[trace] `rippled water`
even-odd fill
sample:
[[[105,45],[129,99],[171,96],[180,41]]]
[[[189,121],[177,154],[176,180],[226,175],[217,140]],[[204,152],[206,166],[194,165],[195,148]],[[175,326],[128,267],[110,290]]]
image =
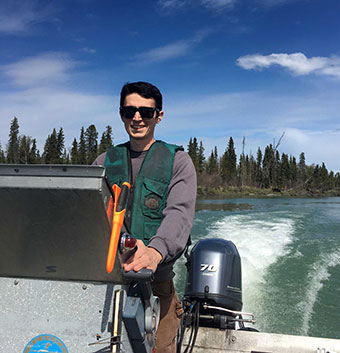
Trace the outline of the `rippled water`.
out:
[[[239,251],[242,260],[243,310],[253,312],[257,320],[256,326],[260,331],[334,338],[340,338],[340,198],[328,198],[326,199],[244,199],[222,200],[204,200],[199,203],[214,204],[233,203],[237,205],[236,209],[223,207],[207,207],[196,212],[192,236],[193,243],[200,239],[212,237],[217,237],[233,241]],[[176,263],[176,286],[182,294],[186,275],[183,257]],[[239,207],[247,204],[251,207]]]

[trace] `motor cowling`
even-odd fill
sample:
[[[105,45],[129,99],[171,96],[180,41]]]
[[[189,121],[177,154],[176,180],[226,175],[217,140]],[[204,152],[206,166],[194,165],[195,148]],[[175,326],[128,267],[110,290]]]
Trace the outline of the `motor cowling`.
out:
[[[241,268],[241,260],[237,248],[231,241],[215,238],[199,240],[191,251],[186,264],[187,268],[187,276],[184,297],[220,307],[231,310],[238,311],[242,310],[242,291]]]

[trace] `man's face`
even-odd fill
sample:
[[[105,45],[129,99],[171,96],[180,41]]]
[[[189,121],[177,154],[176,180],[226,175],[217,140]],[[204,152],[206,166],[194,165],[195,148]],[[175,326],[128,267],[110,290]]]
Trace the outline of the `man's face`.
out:
[[[157,123],[162,119],[163,115],[163,111],[159,112],[159,115],[155,110],[153,118],[149,119],[142,119],[139,111],[137,111],[132,119],[128,119],[121,116],[123,122],[126,130],[131,139],[140,141],[144,141],[148,143],[154,140],[154,130]],[[155,108],[155,102],[153,98],[145,98],[136,93],[131,94],[126,96],[124,104],[124,107],[146,107]]]

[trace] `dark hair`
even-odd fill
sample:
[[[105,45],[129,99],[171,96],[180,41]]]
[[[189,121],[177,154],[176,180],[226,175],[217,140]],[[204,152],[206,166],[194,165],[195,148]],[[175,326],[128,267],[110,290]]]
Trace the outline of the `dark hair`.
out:
[[[155,108],[162,110],[162,95],[158,88],[150,83],[144,82],[138,81],[140,82],[127,83],[122,87],[120,99],[120,106],[123,107],[124,105],[126,96],[133,93],[137,93],[138,94],[144,98],[151,98],[155,100]]]

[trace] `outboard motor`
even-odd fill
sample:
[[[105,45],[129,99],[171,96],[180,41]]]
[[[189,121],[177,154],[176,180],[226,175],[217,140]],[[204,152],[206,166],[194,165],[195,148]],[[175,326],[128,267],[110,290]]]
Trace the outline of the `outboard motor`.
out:
[[[240,311],[242,306],[241,260],[239,254],[235,245],[230,241],[222,239],[205,239],[200,241],[193,247],[187,263],[187,277],[185,291],[184,295],[192,300],[195,299],[210,305],[219,306],[227,309]]]
[[[231,241],[215,238],[199,240],[187,256],[187,276],[183,301],[184,311],[178,338],[177,352],[181,352],[181,348],[185,331],[186,329],[191,327],[191,334],[185,352],[187,352],[190,346],[194,346],[199,326],[212,327],[223,329],[237,329],[236,323],[238,323],[238,328],[244,328],[243,322],[255,322],[252,314],[242,313],[242,294],[241,261],[240,256],[236,247]],[[245,318],[245,316],[251,316],[250,320]]]

